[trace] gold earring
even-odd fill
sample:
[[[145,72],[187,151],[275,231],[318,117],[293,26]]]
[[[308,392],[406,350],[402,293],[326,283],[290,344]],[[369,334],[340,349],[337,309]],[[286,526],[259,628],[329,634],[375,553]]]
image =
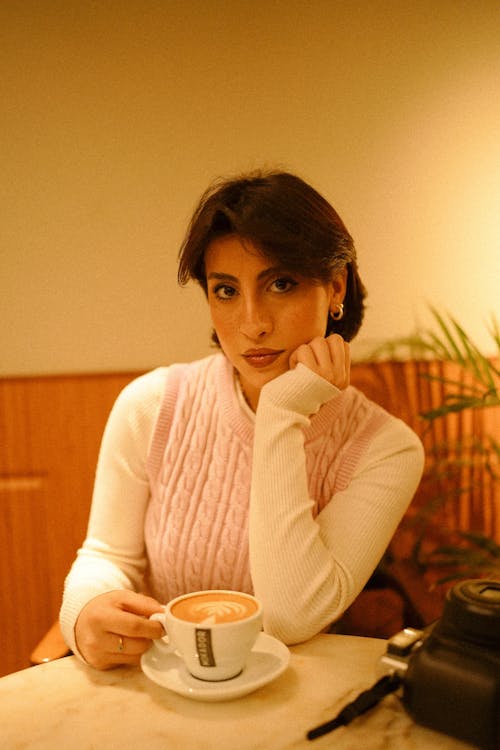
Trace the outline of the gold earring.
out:
[[[344,307],[343,303],[337,303],[335,312],[331,311],[330,312],[331,315],[334,321],[338,322],[339,321],[343,318],[344,314]]]

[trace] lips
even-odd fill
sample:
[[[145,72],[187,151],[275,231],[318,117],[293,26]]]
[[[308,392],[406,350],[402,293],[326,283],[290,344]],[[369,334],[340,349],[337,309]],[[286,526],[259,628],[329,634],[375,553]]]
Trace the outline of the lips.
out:
[[[259,349],[251,349],[246,351],[243,355],[245,361],[253,367],[258,369],[266,367],[273,364],[283,352],[283,350],[277,350],[263,348]]]

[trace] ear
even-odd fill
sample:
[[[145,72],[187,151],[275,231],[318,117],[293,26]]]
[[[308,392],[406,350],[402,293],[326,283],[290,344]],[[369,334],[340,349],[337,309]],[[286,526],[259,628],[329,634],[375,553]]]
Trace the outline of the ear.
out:
[[[347,268],[344,267],[343,269],[332,276],[331,284],[330,303],[330,311],[335,310],[337,305],[343,302],[346,293],[347,283]]]

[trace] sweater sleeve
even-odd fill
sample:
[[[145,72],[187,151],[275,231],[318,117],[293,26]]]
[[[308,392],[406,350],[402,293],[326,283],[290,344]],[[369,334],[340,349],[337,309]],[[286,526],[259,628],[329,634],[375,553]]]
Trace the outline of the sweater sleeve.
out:
[[[349,486],[335,494],[315,519],[312,514],[313,502],[309,495],[303,429],[323,403],[338,396],[341,392],[300,363],[297,367],[264,386],[261,392],[256,421],[250,508],[250,565],[255,592],[264,604],[264,626],[267,632],[290,644],[307,640],[340,617],[360,592],[381,558],[417,488],[423,470],[423,449],[416,435],[401,421],[392,417],[379,429],[357,466]]]
[[[61,629],[68,646],[77,654],[74,633],[74,627],[81,609],[95,596],[116,589],[139,590],[146,565],[144,542],[144,519],[149,499],[149,486],[146,473],[146,461],[166,375],[166,368],[159,368],[133,381],[121,392],[112,409],[103,435],[97,467],[87,536],[66,578],[60,617]]]

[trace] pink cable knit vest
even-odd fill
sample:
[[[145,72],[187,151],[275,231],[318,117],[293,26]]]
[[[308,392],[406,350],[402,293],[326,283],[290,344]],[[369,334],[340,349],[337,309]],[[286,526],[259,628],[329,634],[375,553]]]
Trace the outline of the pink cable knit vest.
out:
[[[148,462],[148,470],[152,494],[145,521],[145,538],[150,568],[148,572],[149,586],[153,595],[163,602],[181,594],[197,589],[222,588],[252,592],[248,547],[248,517],[254,425],[239,405],[234,383],[232,367],[223,354],[219,353],[188,365],[172,365],[168,370],[166,386],[152,440]],[[305,446],[310,495],[316,501],[315,513],[319,512],[335,493],[348,485],[361,455],[388,415],[354,388],[349,388],[337,397],[323,406],[305,430]]]

